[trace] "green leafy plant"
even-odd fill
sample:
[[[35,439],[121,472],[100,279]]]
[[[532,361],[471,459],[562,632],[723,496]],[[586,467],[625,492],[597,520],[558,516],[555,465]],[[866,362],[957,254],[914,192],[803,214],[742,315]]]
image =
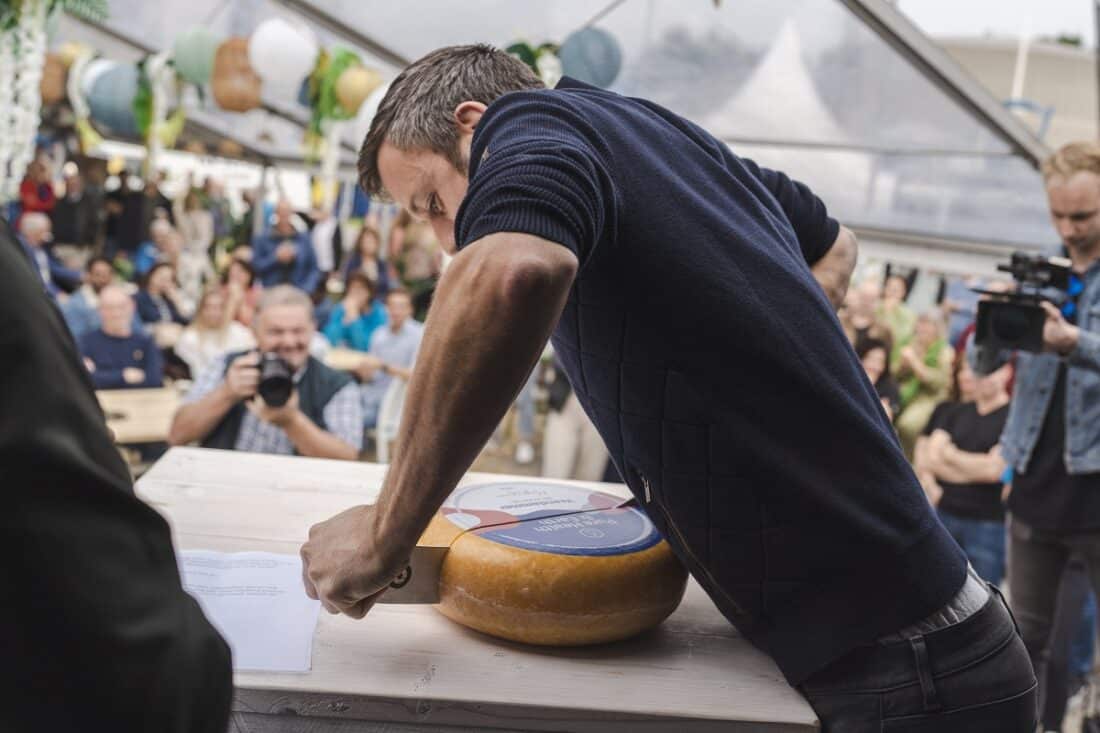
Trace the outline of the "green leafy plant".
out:
[[[66,12],[81,18],[97,22],[101,22],[107,18],[109,13],[108,0],[38,0],[48,2],[47,13],[52,13],[60,11]],[[0,31],[10,30],[18,23],[22,9],[27,4],[36,0],[0,0]]]

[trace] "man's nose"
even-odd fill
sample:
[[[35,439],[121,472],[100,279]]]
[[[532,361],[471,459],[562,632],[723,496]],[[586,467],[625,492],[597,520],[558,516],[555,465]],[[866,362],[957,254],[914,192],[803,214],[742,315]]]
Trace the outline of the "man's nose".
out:
[[[1057,223],[1057,229],[1060,236],[1064,239],[1071,238],[1075,232],[1075,228],[1072,222],[1067,219],[1060,219]]]

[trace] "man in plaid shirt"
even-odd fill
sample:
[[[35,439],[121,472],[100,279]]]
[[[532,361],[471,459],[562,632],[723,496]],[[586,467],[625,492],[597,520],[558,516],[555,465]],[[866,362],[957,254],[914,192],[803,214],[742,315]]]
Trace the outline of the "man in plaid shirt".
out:
[[[362,412],[358,387],[348,375],[332,369],[310,356],[308,348],[315,329],[312,317],[312,303],[304,292],[286,284],[266,290],[261,298],[253,325],[259,350],[225,356],[200,373],[173,420],[168,440],[174,445],[199,441],[204,446],[234,450],[356,460],[362,443]],[[294,369],[295,390],[284,407],[270,407],[258,395],[260,353],[275,353]]]

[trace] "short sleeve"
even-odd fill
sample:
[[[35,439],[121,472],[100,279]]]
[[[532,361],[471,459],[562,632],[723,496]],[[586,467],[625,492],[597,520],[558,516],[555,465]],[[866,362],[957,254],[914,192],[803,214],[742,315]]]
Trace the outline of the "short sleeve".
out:
[[[947,429],[950,421],[950,416],[955,403],[945,401],[938,404],[934,409],[925,427],[922,432],[922,435],[929,436],[937,429]]]
[[[481,121],[472,151],[470,185],[456,218],[456,241],[459,248],[494,233],[519,232],[554,241],[572,250],[583,264],[602,235],[610,219],[609,209],[615,199],[604,156],[597,153],[583,124],[570,111],[530,94],[508,95],[520,98],[499,101]]]
[[[205,397],[216,389],[223,379],[227,367],[226,358],[220,358],[213,362],[197,375],[191,387],[181,401],[185,404],[194,403]]]
[[[805,260],[812,265],[822,258],[831,248],[839,233],[839,223],[829,216],[824,202],[803,183],[792,179],[782,172],[760,167],[753,161],[742,158],[742,163],[756,178],[760,180],[776,199],[795,232]]]

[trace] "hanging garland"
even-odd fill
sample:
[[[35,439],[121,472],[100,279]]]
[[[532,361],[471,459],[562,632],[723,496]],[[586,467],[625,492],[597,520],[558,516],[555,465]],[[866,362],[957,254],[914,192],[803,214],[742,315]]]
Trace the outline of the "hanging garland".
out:
[[[331,122],[353,119],[364,98],[381,83],[380,77],[374,72],[365,69],[358,55],[347,49],[337,48],[331,51],[323,50],[319,53],[313,70],[303,84],[302,95],[311,109],[311,116],[305,139],[307,158],[315,161],[320,158],[328,137],[332,137],[328,128]],[[354,94],[349,94],[347,88],[347,74],[354,76],[365,74],[365,78],[356,80],[363,87]]]
[[[103,21],[107,14],[107,0],[0,0],[0,203],[16,199],[27,166],[33,157],[41,107],[40,85],[46,57],[47,36],[46,32],[47,20],[51,13],[65,11],[91,20]]]

